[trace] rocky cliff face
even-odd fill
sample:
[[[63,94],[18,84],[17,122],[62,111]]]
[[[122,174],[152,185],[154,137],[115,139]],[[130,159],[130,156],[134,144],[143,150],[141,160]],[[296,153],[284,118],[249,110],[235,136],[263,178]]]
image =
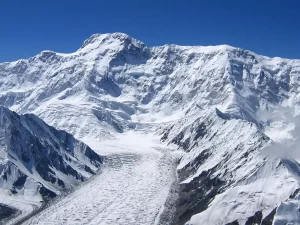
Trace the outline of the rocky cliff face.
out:
[[[50,198],[55,196],[63,190],[70,189],[89,178],[99,169],[102,162],[102,158],[92,150],[88,146],[77,140],[71,135],[63,131],[58,130],[46,124],[36,116],[31,114],[19,115],[1,106],[0,110],[0,185],[1,191],[11,195],[17,195],[25,199],[32,201],[37,200],[41,201],[45,198]]]
[[[267,223],[289,220],[281,216],[287,207],[296,207],[297,195],[299,184],[298,162],[295,157],[274,156],[264,151],[283,139],[291,137],[290,133],[297,125],[293,117],[296,116],[299,102],[300,61],[265,57],[246,50],[225,45],[219,46],[187,46],[167,45],[155,47],[149,47],[124,33],[92,35],[75,53],[67,54],[45,51],[30,59],[0,64],[0,104],[21,113],[33,113],[57,129],[63,129],[93,147],[101,140],[113,137],[116,132],[121,133],[133,129],[147,128],[161,136],[161,141],[174,145],[185,151],[178,167],[180,190],[176,223],[183,224],[188,221],[192,224],[243,224]],[[290,118],[277,116],[283,106],[296,110]],[[268,113],[268,118],[262,116],[261,111]],[[50,175],[48,183],[52,185]]]

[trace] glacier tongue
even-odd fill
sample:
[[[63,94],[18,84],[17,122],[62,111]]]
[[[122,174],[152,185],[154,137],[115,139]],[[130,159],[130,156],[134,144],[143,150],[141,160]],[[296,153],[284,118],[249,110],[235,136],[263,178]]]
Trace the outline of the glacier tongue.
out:
[[[287,221],[294,216],[283,218],[285,209],[296,205],[299,183],[298,163],[296,157],[272,157],[263,150],[266,146],[272,151],[275,141],[289,134],[292,124],[277,117],[276,109],[282,107],[287,101],[297,112],[299,105],[299,88],[300,60],[293,60],[261,56],[249,51],[225,45],[215,46],[185,46],[169,45],[150,47],[126,34],[114,33],[93,35],[74,53],[67,54],[45,51],[31,58],[0,64],[0,104],[19,113],[33,113],[55,128],[65,130],[90,146],[99,153],[109,156],[129,152],[125,144],[127,135],[134,130],[141,130],[150,136],[154,134],[161,138],[162,143],[184,151],[177,169],[180,184],[178,204],[176,211],[175,221],[180,224],[223,224],[240,224],[271,223],[275,221]],[[142,151],[151,142],[145,142],[138,148],[140,157],[146,157],[148,153]],[[106,171],[117,176],[124,176],[123,171],[108,167]],[[53,212],[60,218],[65,217],[52,206],[45,214]],[[266,120],[259,112],[264,110],[273,116]],[[135,137],[126,140],[132,144],[141,138],[134,132]],[[106,221],[114,219],[99,214],[99,217]],[[138,164],[125,164],[124,170],[128,169]],[[154,193],[149,184],[149,193],[145,189],[145,195]],[[111,216],[124,215],[122,210],[113,214]],[[152,161],[154,166],[159,161],[159,157]],[[139,174],[144,182],[148,183],[143,174]],[[91,221],[91,215],[86,215],[86,221]],[[110,180],[98,181],[103,185]],[[155,169],[152,176],[159,176]],[[113,147],[115,142],[123,144]],[[133,191],[132,186],[127,189]]]
[[[53,204],[29,220],[24,224],[101,224],[105,225],[142,224],[169,224],[172,220],[172,216],[163,216],[164,220],[159,219],[165,208],[165,202],[168,197],[170,189],[173,186],[176,179],[175,168],[178,155],[173,149],[159,143],[157,138],[143,132],[131,131],[121,135],[117,135],[114,142],[108,141],[99,144],[99,148],[106,150],[105,162],[100,174],[61,200]],[[171,215],[174,213],[174,207],[169,209]]]

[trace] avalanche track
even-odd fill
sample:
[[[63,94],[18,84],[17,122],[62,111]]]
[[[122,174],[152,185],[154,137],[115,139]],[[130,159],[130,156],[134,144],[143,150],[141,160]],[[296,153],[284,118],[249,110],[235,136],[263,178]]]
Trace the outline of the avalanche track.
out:
[[[121,136],[114,140],[100,143],[99,154],[106,154],[103,168],[100,174],[65,197],[45,209],[25,222],[24,224],[92,224],[107,225],[142,224],[149,225],[162,223],[161,218],[164,218],[163,224],[169,224],[172,216],[166,216],[165,214],[172,215],[172,208],[165,207],[171,201],[175,201],[169,196],[171,190],[176,184],[176,174],[175,169],[178,156],[173,150],[159,144],[151,137],[135,132],[130,132]]]

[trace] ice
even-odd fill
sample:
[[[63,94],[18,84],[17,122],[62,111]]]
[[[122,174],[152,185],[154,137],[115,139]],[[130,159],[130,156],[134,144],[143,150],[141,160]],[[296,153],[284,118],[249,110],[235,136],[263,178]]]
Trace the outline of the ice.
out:
[[[0,104],[20,113],[33,113],[55,128],[67,131],[99,153],[105,155],[108,161],[102,172],[84,186],[49,207],[32,219],[36,222],[45,221],[46,215],[55,223],[63,223],[63,219],[72,223],[114,223],[132,223],[134,218],[142,224],[157,223],[158,213],[163,213],[162,204],[167,200],[167,190],[174,179],[173,172],[177,171],[180,184],[177,215],[180,225],[190,220],[197,225],[206,220],[213,225],[238,221],[243,224],[257,212],[262,213],[264,217],[271,211],[275,210],[283,202],[291,202],[290,196],[299,186],[299,173],[295,154],[284,154],[289,156],[287,161],[283,160],[282,154],[266,154],[266,145],[274,150],[275,143],[284,141],[295,143],[294,121],[288,122],[276,118],[266,119],[257,113],[260,109],[276,115],[276,108],[286,105],[299,111],[299,88],[300,60],[293,60],[261,56],[250,51],[225,45],[215,46],[187,46],[169,45],[150,47],[125,34],[119,33],[91,35],[75,53],[67,54],[45,51],[29,59],[0,64]],[[180,158],[177,169],[172,163],[168,166],[161,161],[171,162],[169,158]],[[148,216],[140,217],[143,209]],[[164,175],[158,172],[161,165]],[[296,145],[292,145],[293,149],[298,149]],[[98,187],[97,192],[91,186]],[[35,193],[31,188],[29,194]],[[56,171],[58,177],[63,176]],[[119,179],[108,179],[114,177]]]
[[[101,173],[61,200],[53,204],[29,220],[24,224],[101,224],[105,225],[144,224],[159,224],[159,216],[169,195],[170,188],[176,181],[175,169],[177,156],[172,149],[158,143],[153,136],[144,134],[139,132],[129,132],[128,134],[117,136],[114,141],[109,141],[99,144],[99,149],[106,149],[100,153],[106,155],[103,167]]]

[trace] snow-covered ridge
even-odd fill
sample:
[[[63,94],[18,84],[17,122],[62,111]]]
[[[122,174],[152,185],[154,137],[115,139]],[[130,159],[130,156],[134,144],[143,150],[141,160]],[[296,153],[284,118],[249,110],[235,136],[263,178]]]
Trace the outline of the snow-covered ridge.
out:
[[[260,222],[270,215],[274,220],[277,208],[284,211],[285,205],[278,207],[280,203],[287,200],[295,205],[293,200],[288,198],[298,188],[297,162],[293,159],[285,160],[269,158],[261,152],[264,147],[271,144],[275,129],[285,131],[288,126],[284,121],[266,120],[256,112],[263,110],[273,113],[283,102],[287,102],[297,109],[299,102],[300,60],[293,60],[261,56],[250,51],[225,45],[215,46],[187,46],[169,45],[149,47],[140,41],[121,33],[91,35],[75,53],[65,54],[45,51],[29,59],[0,64],[0,104],[19,113],[32,113],[40,117],[55,128],[65,130],[96,149],[100,140],[113,139],[117,133],[124,133],[130,130],[139,129],[150,132],[155,131],[165,143],[174,145],[186,151],[178,167],[178,173],[181,184],[179,204],[177,215],[178,222],[182,224],[188,221],[195,225],[207,220],[207,224],[222,224],[236,222],[244,224],[258,215]],[[222,215],[222,219],[215,215]],[[267,183],[273,183],[272,187]]]
[[[98,171],[103,159],[86,145],[79,141],[69,134],[64,131],[60,131],[47,125],[40,119],[34,115],[29,114],[19,115],[0,105],[0,190],[1,202],[7,203],[11,199],[16,199],[16,206],[18,201],[22,201],[38,205],[45,199],[54,197],[61,192],[72,188],[89,178]],[[16,207],[13,203],[11,206]]]
[[[264,79],[268,79],[269,74],[278,73],[278,68],[284,68],[283,73],[298,72],[299,61],[290,61],[283,59],[262,57],[245,50],[224,45],[220,46],[186,46],[168,45],[157,47],[147,47],[141,42],[124,34],[115,33],[94,35],[85,41],[83,47],[71,54],[62,54],[49,51],[45,51],[38,55],[27,60],[22,60],[11,63],[0,64],[1,78],[1,103],[19,112],[33,112],[45,119],[48,115],[42,115],[63,103],[67,104],[75,99],[80,99],[76,105],[70,104],[74,111],[84,108],[81,112],[89,116],[88,122],[99,126],[99,128],[87,136],[100,138],[104,136],[109,137],[109,133],[103,130],[121,130],[136,126],[136,122],[141,121],[146,117],[153,121],[158,119],[151,118],[153,113],[163,117],[177,115],[182,112],[179,106],[183,108],[195,107],[195,103],[202,105],[210,104],[205,98],[210,99],[212,105],[223,103],[220,109],[230,110],[236,114],[246,114],[253,119],[255,111],[252,107],[260,101],[252,93],[267,92],[258,86]],[[73,126],[71,132],[78,137],[82,136],[79,131],[87,128],[84,123],[78,127],[73,124],[61,124],[53,118],[47,122],[62,129]],[[103,123],[99,125],[95,117],[100,117],[110,121],[103,129]],[[243,108],[238,107],[235,102],[247,98]],[[241,84],[241,73],[243,73],[245,83]],[[274,79],[265,80],[273,85]],[[273,93],[266,93],[266,99]],[[201,94],[199,90],[206,91]],[[279,79],[285,79],[279,75]],[[260,75],[261,72],[267,76]],[[245,112],[244,108],[249,108]]]

